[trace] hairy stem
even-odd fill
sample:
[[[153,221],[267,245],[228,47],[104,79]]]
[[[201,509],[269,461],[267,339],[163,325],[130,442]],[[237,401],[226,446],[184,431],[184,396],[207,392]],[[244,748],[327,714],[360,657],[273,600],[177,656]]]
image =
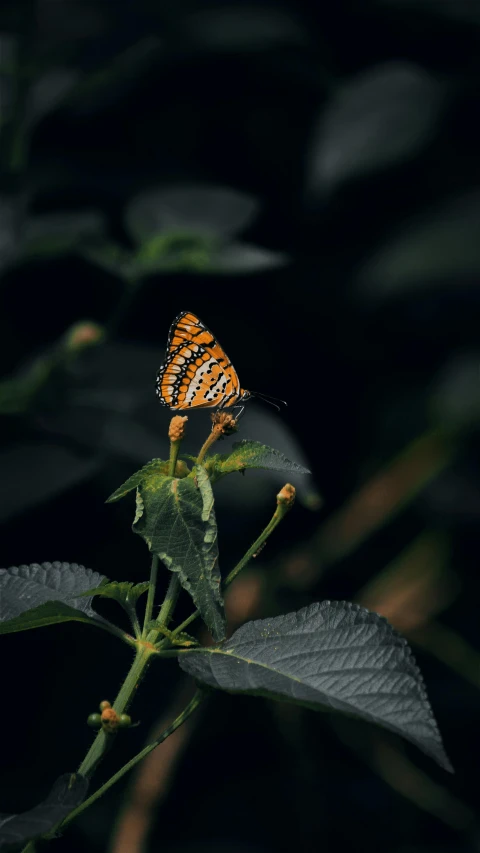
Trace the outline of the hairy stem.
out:
[[[128,645],[133,648],[137,648],[137,644],[135,638],[130,635],[119,628],[115,625],[111,623],[103,622],[97,622],[98,626],[104,630],[119,638]]]
[[[147,634],[147,626],[151,619],[152,615],[157,579],[159,559],[155,553],[152,558],[151,568],[147,601],[145,612],[143,632],[141,637],[145,638]]]
[[[162,627],[167,627],[171,619],[181,590],[181,586],[179,578],[176,573],[172,573],[166,595],[157,618],[158,625]],[[156,639],[157,633],[154,628],[153,632],[154,636],[153,639]]]

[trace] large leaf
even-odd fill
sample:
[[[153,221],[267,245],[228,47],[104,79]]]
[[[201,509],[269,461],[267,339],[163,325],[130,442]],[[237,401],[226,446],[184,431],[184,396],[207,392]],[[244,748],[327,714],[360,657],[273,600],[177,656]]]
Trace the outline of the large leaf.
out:
[[[82,597],[87,591],[99,586],[106,580],[104,576],[81,565],[58,562],[50,563],[23,565],[6,569],[0,569],[0,634],[16,632],[72,620],[93,623],[101,627],[105,622],[91,607],[92,596]]]
[[[193,470],[194,478],[186,477],[182,479],[154,475],[143,479],[138,488],[141,503],[137,503],[137,512],[133,529],[144,538],[152,552],[156,553],[169,569],[178,573],[182,586],[190,593],[204,620],[217,641],[225,637],[225,618],[220,586],[221,579],[218,562],[217,530],[210,481],[204,468],[197,466]]]
[[[343,180],[376,171],[416,153],[430,138],[442,104],[442,91],[438,82],[419,66],[405,62],[390,62],[370,69],[354,77],[336,92],[324,111],[314,132],[311,148],[309,175],[309,188],[312,192],[329,190]]]
[[[45,503],[56,495],[93,476],[101,465],[102,460],[97,456],[75,453],[71,448],[52,443],[31,441],[12,446],[0,452],[0,467],[2,474],[0,481],[0,520],[3,521],[34,506]]]
[[[259,209],[256,200],[249,196],[226,187],[202,185],[186,185],[152,190],[136,197],[128,207],[126,216],[128,229],[138,244],[143,244],[147,239],[163,233],[176,232],[187,234],[227,238],[248,227]]]
[[[59,777],[45,800],[28,811],[15,815],[0,815],[0,848],[12,844],[24,844],[28,841],[48,833],[85,799],[88,788],[88,779],[76,773],[68,773]]]
[[[445,769],[453,770],[443,748],[441,737],[428,700],[421,675],[407,644],[382,617],[359,606],[344,602],[323,601],[281,617],[250,622],[242,627],[222,646],[189,651],[180,657],[180,666],[197,679],[211,686],[232,692],[249,693],[299,703],[316,709],[342,711],[381,725],[405,737],[433,758]]]
[[[387,297],[404,292],[413,291],[445,283],[469,283],[476,280],[480,272],[480,254],[478,250],[478,224],[480,216],[480,191],[474,190],[430,208],[395,229],[389,240],[368,258],[357,277],[357,287],[362,296],[377,297]]]
[[[238,471],[243,471],[248,468],[257,469],[265,469],[300,474],[310,474],[309,470],[298,464],[289,460],[282,453],[257,441],[244,440],[234,443],[230,453],[213,456],[207,462],[207,468],[211,473],[211,479],[215,481],[226,474]]]

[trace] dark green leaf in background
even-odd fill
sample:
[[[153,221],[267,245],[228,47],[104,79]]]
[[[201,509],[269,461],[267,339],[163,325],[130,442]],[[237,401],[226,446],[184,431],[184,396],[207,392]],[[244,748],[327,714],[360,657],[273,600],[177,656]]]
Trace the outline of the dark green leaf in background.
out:
[[[0,635],[73,620],[96,624],[100,627],[105,621],[91,607],[92,596],[83,597],[85,592],[100,585],[106,578],[102,575],[81,565],[60,562],[25,565],[0,570]]]
[[[372,300],[391,298],[403,293],[413,293],[453,281],[457,285],[477,280],[480,270],[480,253],[478,249],[478,224],[480,216],[480,192],[476,189],[434,205],[411,217],[408,221],[396,226],[383,245],[368,258],[358,272],[356,285],[357,293]]]
[[[250,622],[243,626],[222,646],[189,651],[180,657],[180,666],[197,679],[213,687],[236,693],[248,693],[302,704],[318,710],[332,710],[351,714],[389,729],[403,736],[437,761],[443,768],[452,771],[427,696],[421,675],[406,641],[396,633],[384,618],[355,604],[324,601],[280,617]]]
[[[58,778],[48,796],[44,801],[28,811],[15,815],[0,815],[0,849],[7,845],[15,844],[19,845],[49,832],[85,799],[88,788],[88,779],[76,773],[67,773]]]
[[[254,198],[227,187],[203,185],[186,185],[171,187],[161,187],[142,194],[133,199],[127,210],[126,221],[128,230],[139,245],[152,238],[165,233],[177,232],[194,236],[204,235],[226,239],[250,225],[258,210],[258,203]]]
[[[432,136],[443,101],[443,92],[439,82],[422,68],[412,63],[396,61],[377,65],[355,76],[336,90],[322,113],[313,135],[311,146],[309,177],[309,189],[312,193],[329,191],[345,180],[375,171],[414,155]]]

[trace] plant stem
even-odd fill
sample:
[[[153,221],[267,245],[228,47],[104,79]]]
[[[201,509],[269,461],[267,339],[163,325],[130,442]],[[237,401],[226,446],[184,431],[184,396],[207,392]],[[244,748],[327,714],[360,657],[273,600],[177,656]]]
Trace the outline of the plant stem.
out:
[[[115,625],[110,623],[98,622],[96,625],[100,628],[123,640],[127,644],[131,647],[137,649],[137,644],[135,638],[130,635],[119,628]]]
[[[166,595],[158,616],[156,620],[159,626],[167,627],[173,615],[173,612],[181,590],[181,586],[179,578],[176,573],[172,573]],[[156,639],[157,633],[155,630],[151,632],[155,635],[152,639]]]
[[[114,710],[119,714],[124,713],[130,704],[151,660],[152,655],[156,654],[152,646],[144,644],[137,647],[137,653],[125,680],[113,704]],[[106,751],[112,744],[114,736],[100,730],[97,735],[83,761],[77,771],[85,776],[90,777]]]
[[[208,451],[215,441],[223,435],[224,433],[223,427],[219,425],[215,425],[212,429],[210,434],[202,446],[198,455],[197,460],[197,464],[202,464],[205,456]]]
[[[101,796],[130,770],[159,745],[164,741],[178,728],[184,723],[204,699],[206,694],[203,690],[199,689],[189,703],[175,719],[170,726],[163,731],[152,743],[148,745],[129,761],[100,788],[79,806],[71,812],[61,825],[62,830],[80,814]]]
[[[223,588],[227,587],[237,576],[250,560],[263,546],[268,538],[289,510],[290,506],[284,503],[278,503],[276,510],[269,523],[257,539],[237,564],[226,577],[223,583]],[[196,610],[172,631],[172,636],[175,637],[184,630],[200,615],[200,611]],[[169,639],[165,638],[158,646],[159,651],[169,643]]]
[[[170,444],[169,467],[169,476],[174,478],[176,469],[176,465],[179,452],[181,441],[171,441]]]
[[[147,601],[145,612],[144,625],[143,627],[142,638],[145,638],[147,634],[147,626],[151,619],[152,615],[156,587],[159,558],[155,553],[152,558],[151,568]]]

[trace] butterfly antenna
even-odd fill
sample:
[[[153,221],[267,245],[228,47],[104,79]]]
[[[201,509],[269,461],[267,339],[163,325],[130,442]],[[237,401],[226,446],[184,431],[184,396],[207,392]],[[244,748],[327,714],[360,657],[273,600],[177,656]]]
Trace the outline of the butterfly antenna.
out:
[[[279,411],[281,410],[278,403],[284,404],[283,405],[287,406],[287,402],[278,398],[256,392],[251,392],[253,396],[258,398],[268,403],[273,406]]]

